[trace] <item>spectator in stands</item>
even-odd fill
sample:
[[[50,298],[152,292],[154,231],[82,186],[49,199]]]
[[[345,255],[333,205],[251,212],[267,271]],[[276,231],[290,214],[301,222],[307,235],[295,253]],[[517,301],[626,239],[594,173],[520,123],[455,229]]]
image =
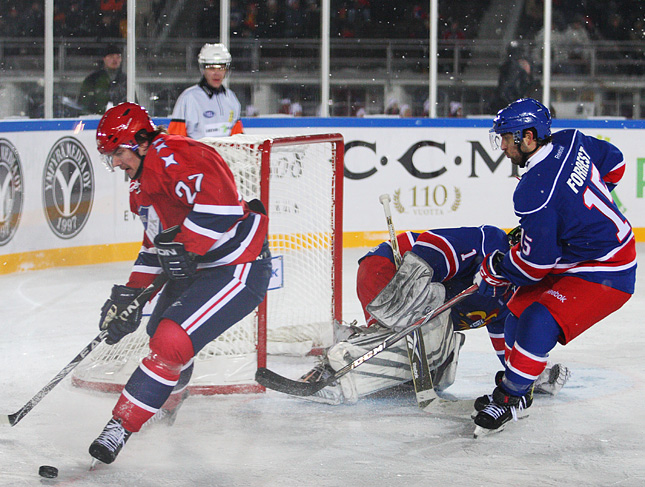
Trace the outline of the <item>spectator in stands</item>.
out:
[[[61,33],[60,35],[64,35],[72,37],[89,37],[95,35],[96,18],[90,18],[83,9],[83,0],[72,0],[66,10],[61,9],[59,14],[61,23],[60,25]],[[54,20],[56,23],[56,15]]]
[[[305,13],[301,5],[300,0],[286,0],[286,4],[284,12],[284,37],[290,39],[295,39],[304,37]]]
[[[525,49],[520,45],[518,41],[512,41],[507,48],[507,57],[504,63],[500,67],[498,79],[498,86],[495,94],[489,106],[490,113],[495,113],[517,99],[524,98],[533,95],[534,91],[539,87],[539,82],[533,78],[531,71],[531,65]]]
[[[280,103],[280,106],[278,110],[278,113],[284,115],[289,115],[291,112],[291,100],[288,98],[283,98]]]
[[[96,35],[97,39],[101,40],[102,39],[119,38],[121,35],[121,29],[119,19],[114,13],[106,12],[100,14],[100,18],[99,22],[97,26]]]
[[[258,37],[270,39],[280,38],[284,37],[283,29],[284,23],[281,10],[277,0],[267,0],[265,6],[259,11],[258,33]]]
[[[385,107],[384,114],[387,115],[399,115],[400,111],[400,108],[398,99],[394,98],[390,98],[387,102]]]
[[[291,104],[290,111],[290,115],[294,116],[295,117],[299,117],[303,116],[303,110],[302,106],[299,102],[295,102]]]
[[[446,29],[442,32],[441,37],[446,44],[445,48],[439,50],[439,61],[440,59],[439,71],[448,73],[455,71],[455,55],[459,52],[459,59],[462,60],[467,56],[467,52],[463,47],[463,43],[466,37],[458,19],[449,19],[447,23]],[[457,71],[460,72],[460,66],[456,66]]]
[[[522,19],[520,20],[519,31],[523,33],[528,38],[533,38],[536,34],[539,26],[543,24],[543,15],[544,11],[543,0],[526,0],[524,7],[524,13]]]
[[[562,15],[557,12],[553,12],[551,31],[551,53],[552,73],[558,73],[562,72],[562,66],[567,62],[566,53],[561,47],[563,42],[563,36],[566,24]],[[534,39],[535,52],[533,58],[537,60],[543,60],[543,54],[544,38],[545,32],[543,27],[536,35]]]
[[[304,23],[305,23],[305,33],[306,37],[316,39],[320,38],[321,19],[320,18],[320,8],[317,0],[307,0]]]
[[[428,31],[429,26],[428,15],[423,5],[417,3],[411,8],[410,17],[408,25],[408,38],[427,39],[429,34]]]
[[[451,101],[449,105],[449,117],[452,118],[461,118],[464,116],[463,111],[463,106],[461,102],[455,101]]]
[[[77,101],[86,114],[101,114],[113,106],[126,101],[127,92],[126,81],[126,76],[121,69],[122,60],[121,47],[111,44],[104,49],[103,58],[103,67],[87,76],[82,83]]]
[[[4,37],[11,38],[24,36],[24,33],[22,29],[22,23],[20,13],[16,6],[11,6],[8,10],[6,18],[0,19],[3,21],[0,25],[2,28],[2,33]]]
[[[254,38],[257,36],[258,22],[259,10],[259,6],[257,2],[252,1],[247,4],[245,13],[244,18],[242,30],[243,30],[242,35],[245,37]]]
[[[257,117],[259,114],[257,109],[254,105],[250,104],[245,107],[246,117]]]
[[[27,11],[23,15],[23,32],[26,37],[44,37],[44,14],[41,2],[37,1],[33,1]]]
[[[639,43],[641,45],[645,45],[645,18],[638,18],[634,20],[632,29],[630,31],[630,40],[635,43]],[[645,74],[645,52],[641,49],[640,52],[636,52],[632,51],[630,54],[630,58],[633,62],[629,69],[630,74],[640,75]]]
[[[399,115],[402,118],[408,118],[413,116],[412,107],[408,104],[404,104],[400,106]]]
[[[111,37],[109,38],[126,37],[126,29],[125,0],[100,0],[100,9],[101,21],[99,25],[100,27],[98,39]]]
[[[563,33],[560,49],[564,51],[566,56],[566,60],[561,67],[561,72],[567,74],[579,74],[588,73],[588,67],[590,56],[591,39],[585,27],[584,19],[580,16],[576,16],[572,22]]]
[[[203,38],[215,38],[219,37],[219,19],[220,15],[219,8],[219,2],[216,0],[205,0],[199,15],[198,18],[198,26],[199,36]]]
[[[243,32],[244,19],[245,15],[244,8],[240,4],[239,0],[230,0],[230,16],[229,14],[230,23],[229,27],[231,36],[241,36]]]
[[[602,34],[607,40],[623,42],[629,40],[629,26],[621,14],[617,12],[609,14],[607,23],[602,30]],[[616,45],[613,52],[609,54],[611,58],[616,61],[616,70],[614,74],[626,74],[631,70],[628,64],[623,63],[628,60],[630,54],[629,50],[622,49],[619,45]]]

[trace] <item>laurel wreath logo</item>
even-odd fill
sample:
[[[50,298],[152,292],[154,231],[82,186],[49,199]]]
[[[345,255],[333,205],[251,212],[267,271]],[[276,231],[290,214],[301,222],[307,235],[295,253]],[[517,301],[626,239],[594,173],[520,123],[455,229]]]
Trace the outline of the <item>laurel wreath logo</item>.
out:
[[[460,205],[461,201],[461,194],[460,190],[456,187],[454,187],[455,193],[455,200],[451,207],[452,212],[456,212]]]
[[[396,210],[400,213],[404,213],[405,209],[403,205],[401,204],[400,197],[401,190],[399,189],[395,190],[393,194],[393,204]]]

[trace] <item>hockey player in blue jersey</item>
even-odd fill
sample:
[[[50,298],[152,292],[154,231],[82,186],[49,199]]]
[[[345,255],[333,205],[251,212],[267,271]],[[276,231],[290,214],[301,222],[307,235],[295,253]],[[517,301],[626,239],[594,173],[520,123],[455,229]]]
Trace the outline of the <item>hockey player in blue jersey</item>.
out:
[[[513,195],[514,209],[522,228],[521,241],[507,252],[497,250],[486,256],[475,279],[482,295],[493,296],[504,293],[511,284],[518,288],[507,305],[511,313],[506,319],[504,332],[506,365],[504,374],[496,380],[497,386],[492,394],[478,399],[480,411],[475,418],[475,436],[501,430],[519,411],[532,405],[531,385],[546,367],[548,354],[558,342],[565,345],[586,330],[624,305],[633,294],[636,274],[635,240],[630,224],[615,204],[610,193],[623,176],[625,165],[622,153],[612,144],[583,134],[577,130],[564,130],[551,134],[551,117],[548,109],[534,99],[519,99],[497,113],[491,131],[493,149],[501,148],[512,163],[526,169]]]
[[[409,315],[429,306],[437,307],[470,286],[485,255],[496,250],[509,251],[509,242],[515,242],[520,232],[514,231],[507,236],[504,231],[496,227],[486,225],[479,227],[470,227],[435,229],[420,233],[406,232],[397,235],[398,248],[403,256],[403,263],[397,272],[391,242],[383,242],[360,258],[356,285],[357,295],[364,311],[367,327],[350,327],[352,335],[331,347],[322,362],[301,378],[310,382],[323,379],[383,341],[392,332],[377,321],[370,311],[372,304],[396,310],[395,315],[401,310],[403,327],[415,321],[415,317]],[[505,305],[513,292],[509,291],[494,298],[476,294],[469,296],[423,328],[429,366],[435,390],[444,390],[454,382],[459,353],[465,339],[462,331],[486,327],[496,353],[502,363],[504,359],[504,324],[508,311]],[[308,399],[331,404],[350,403],[376,392],[399,385],[412,379],[405,343],[400,342],[341,378],[338,383],[323,389]],[[537,391],[556,395],[568,377],[568,369],[560,364],[556,364],[537,381]]]

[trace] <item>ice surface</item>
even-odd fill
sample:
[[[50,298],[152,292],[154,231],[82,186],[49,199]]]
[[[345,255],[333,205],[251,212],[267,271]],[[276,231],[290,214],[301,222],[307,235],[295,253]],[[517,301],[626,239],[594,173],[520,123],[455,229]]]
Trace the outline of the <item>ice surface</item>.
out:
[[[638,284],[636,294],[622,309],[569,344],[555,349],[549,360],[565,363],[574,375],[557,397],[538,396],[526,419],[510,424],[503,433],[474,440],[470,412],[456,407],[432,415],[419,411],[410,392],[360,401],[357,405],[326,406],[270,392],[266,394],[188,398],[173,428],[157,427],[133,436],[114,464],[89,471],[90,459],[86,449],[108,420],[117,396],[89,392],[72,387],[68,377],[16,426],[0,429],[0,486],[129,486],[134,487],[187,486],[352,486],[487,486],[491,485],[550,486],[645,486],[645,339],[643,324],[645,292]],[[64,268],[0,276],[2,315],[0,331],[0,413],[15,413],[97,334],[98,311],[114,284],[123,282],[129,271],[129,263]],[[447,392],[465,400],[492,391],[494,374],[499,367],[484,330],[468,331],[455,383]],[[345,250],[344,319],[363,318],[354,291],[355,262],[363,249]],[[269,357],[269,367],[295,378],[309,369],[313,359]],[[58,479],[44,480],[37,475],[39,465],[54,465],[60,469]],[[639,255],[645,255],[645,244],[639,244]]]

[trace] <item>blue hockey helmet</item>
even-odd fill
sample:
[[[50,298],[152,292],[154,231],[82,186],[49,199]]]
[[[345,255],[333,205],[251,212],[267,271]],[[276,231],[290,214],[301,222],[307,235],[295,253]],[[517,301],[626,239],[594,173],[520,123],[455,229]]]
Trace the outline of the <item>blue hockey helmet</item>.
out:
[[[513,102],[498,112],[493,122],[493,127],[489,132],[491,145],[495,151],[501,147],[500,139],[503,134],[512,133],[516,145],[521,143],[524,130],[532,128],[536,130],[538,144],[551,135],[551,116],[548,108],[536,100],[529,98],[524,98]]]

